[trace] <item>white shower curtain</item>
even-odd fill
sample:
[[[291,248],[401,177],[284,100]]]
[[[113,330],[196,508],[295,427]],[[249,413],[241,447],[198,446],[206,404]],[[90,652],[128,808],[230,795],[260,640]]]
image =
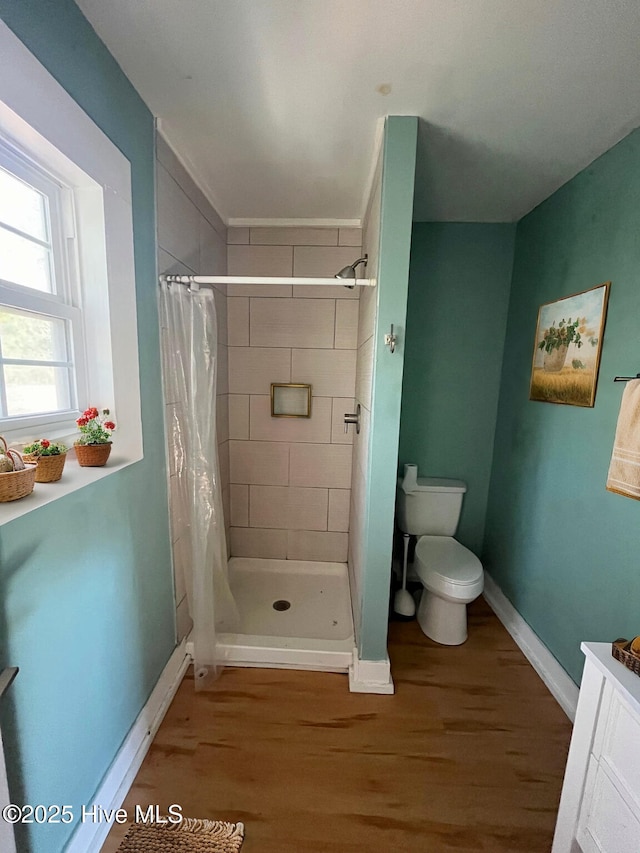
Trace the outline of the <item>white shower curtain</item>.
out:
[[[175,522],[181,524],[188,543],[185,573],[189,610],[193,623],[191,638],[194,645],[194,670],[196,690],[203,688],[216,678],[222,663],[216,650],[216,637],[218,633],[238,631],[238,613],[228,584],[227,555],[216,432],[217,326],[214,293],[208,288],[199,289],[160,281],[160,311],[168,448],[177,480],[172,491],[171,512]]]

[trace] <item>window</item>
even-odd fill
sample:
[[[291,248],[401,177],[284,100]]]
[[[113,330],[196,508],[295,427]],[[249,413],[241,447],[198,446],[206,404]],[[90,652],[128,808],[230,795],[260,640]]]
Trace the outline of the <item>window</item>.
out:
[[[63,480],[55,490],[37,489],[29,500],[1,504],[0,524],[140,460],[143,455],[134,258],[131,165],[125,156],[25,47],[6,25],[0,20],[0,433],[11,443],[17,444],[45,436],[71,443],[77,435],[77,412],[91,406],[110,408],[118,427],[116,444],[108,468],[81,469],[68,463]],[[144,286],[153,287],[153,269],[148,269],[149,277]]]
[[[79,400],[87,397],[83,325],[75,248],[74,193],[8,144],[0,141],[0,431],[45,427],[67,422],[78,415]]]

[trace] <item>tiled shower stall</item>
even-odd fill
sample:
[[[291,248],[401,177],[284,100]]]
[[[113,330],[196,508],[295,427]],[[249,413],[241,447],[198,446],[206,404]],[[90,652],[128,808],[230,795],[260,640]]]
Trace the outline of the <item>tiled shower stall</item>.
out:
[[[335,286],[257,285],[214,285],[218,322],[218,378],[216,412],[221,480],[230,567],[243,571],[251,560],[285,561],[277,571],[309,576],[309,590],[317,589],[319,563],[335,573],[342,564],[345,584],[347,563],[351,590],[345,603],[357,626],[359,617],[365,483],[367,479],[373,352],[372,339],[377,303],[376,289]],[[381,174],[376,175],[364,227],[226,227],[164,141],[158,139],[158,272],[176,274],[300,277],[330,277],[368,251],[370,261],[364,276],[376,277]],[[185,523],[178,506],[177,489],[170,488],[178,639],[188,635],[191,625],[185,593],[188,573]],[[273,418],[270,411],[271,382],[312,385],[311,418]],[[345,433],[344,414],[354,412],[361,403],[361,432],[357,436],[353,425]],[[250,582],[256,589],[264,586],[264,578],[255,576]],[[170,485],[175,486],[175,473],[170,467]],[[350,649],[356,642],[350,627]]]

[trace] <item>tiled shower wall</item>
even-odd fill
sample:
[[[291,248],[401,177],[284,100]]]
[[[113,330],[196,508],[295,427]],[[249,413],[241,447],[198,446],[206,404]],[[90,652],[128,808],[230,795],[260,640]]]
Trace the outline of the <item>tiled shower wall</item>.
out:
[[[168,274],[226,274],[226,227],[162,138],[157,137],[157,194],[158,272]],[[218,447],[225,519],[229,518],[228,372],[227,365],[227,308],[226,285],[219,285],[214,290],[218,324],[218,372],[216,410]],[[178,496],[173,460],[169,454],[171,526],[173,548],[175,593],[177,608],[177,635],[179,642],[191,629],[186,596],[187,546],[186,527]],[[179,401],[165,400],[167,406],[175,406]]]
[[[347,562],[349,543],[349,511],[351,493],[353,427],[344,433],[343,414],[354,411],[358,333],[359,290],[336,287],[229,285],[227,302],[229,358],[229,424],[231,555],[272,558]],[[228,265],[230,275],[283,276],[331,276],[361,256],[361,230],[349,228],[228,228]],[[312,414],[310,419],[270,417],[270,386],[273,381],[312,384]]]

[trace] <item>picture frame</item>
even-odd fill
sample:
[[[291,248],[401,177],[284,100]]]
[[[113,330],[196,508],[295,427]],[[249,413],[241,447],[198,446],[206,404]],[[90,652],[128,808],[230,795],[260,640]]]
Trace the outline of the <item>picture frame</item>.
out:
[[[538,312],[531,374],[529,399],[533,401],[588,407],[594,407],[608,302],[611,282],[606,282],[591,288],[541,305]]]

